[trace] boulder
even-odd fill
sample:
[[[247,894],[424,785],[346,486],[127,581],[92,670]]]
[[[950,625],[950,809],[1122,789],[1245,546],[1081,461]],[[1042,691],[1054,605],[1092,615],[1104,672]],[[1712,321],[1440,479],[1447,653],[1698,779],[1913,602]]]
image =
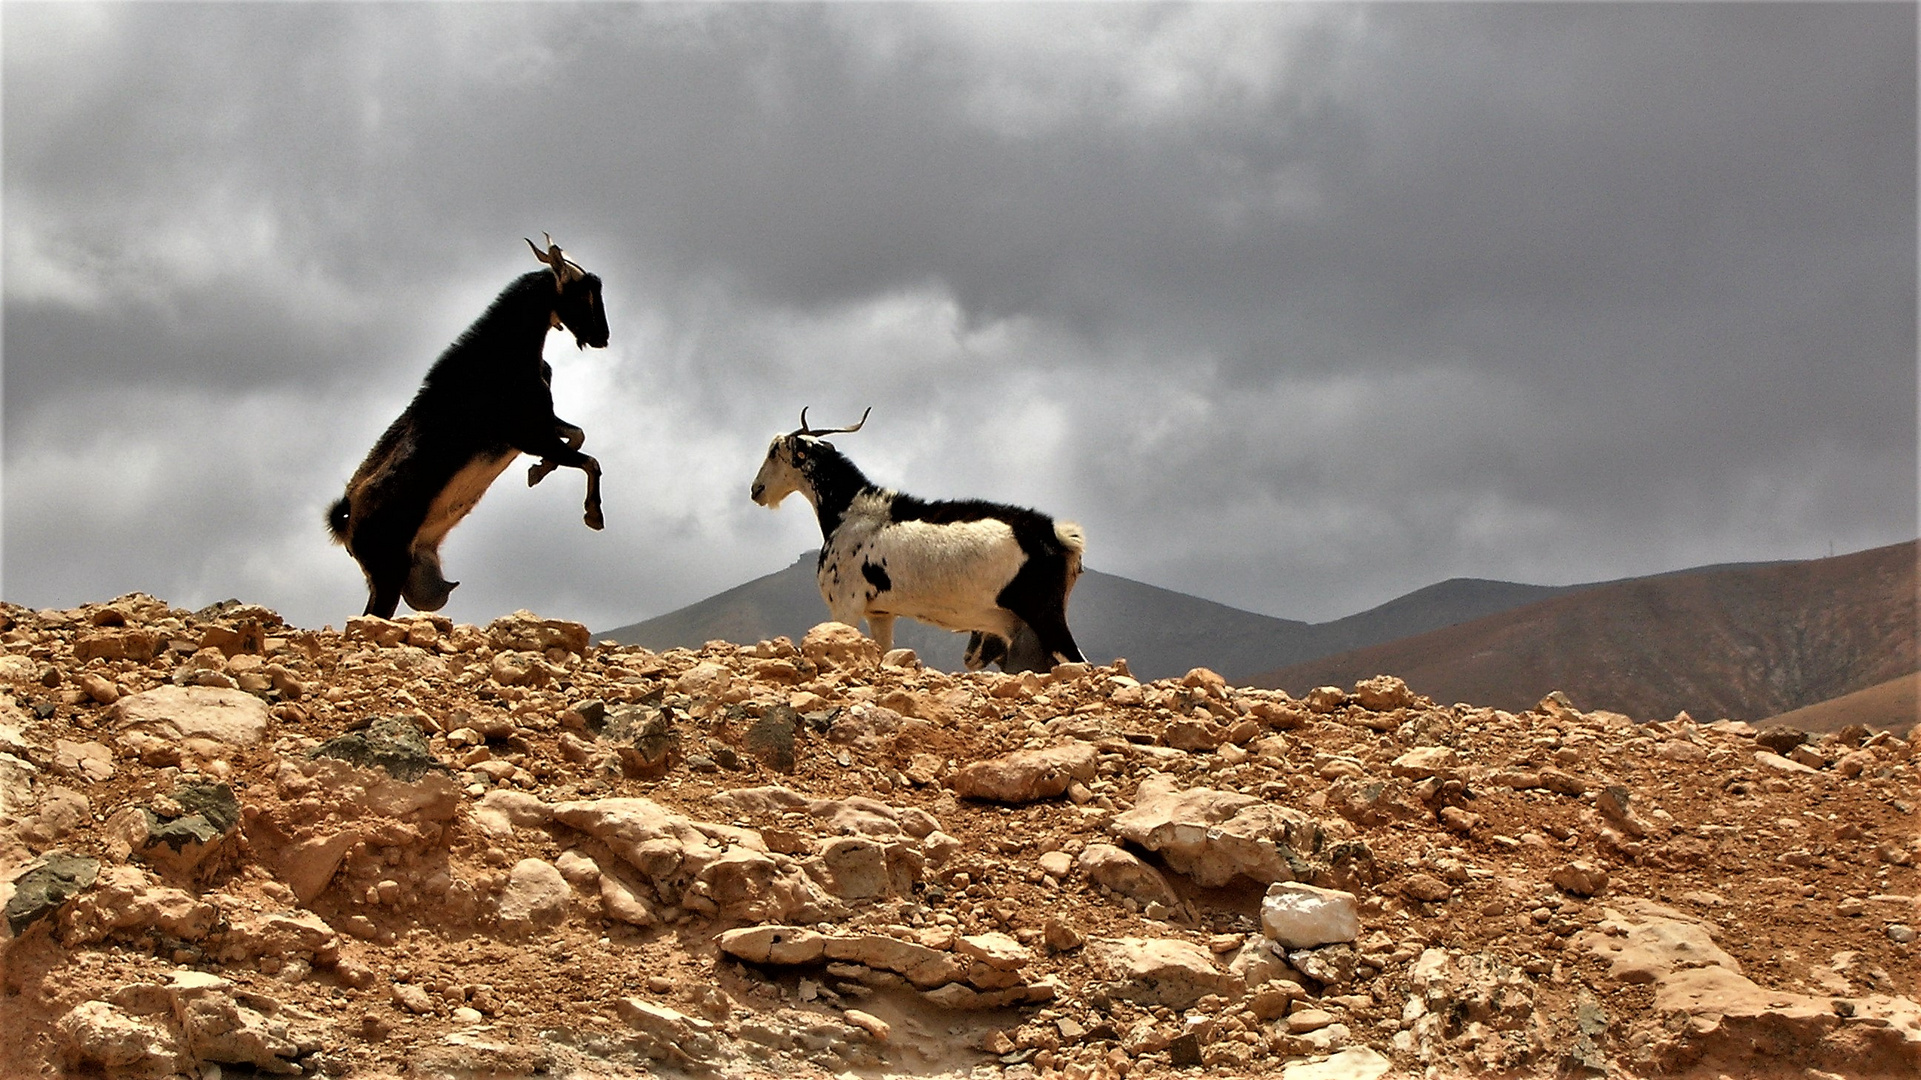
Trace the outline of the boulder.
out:
[[[1216,966],[1209,951],[1199,945],[1172,939],[1129,938],[1095,938],[1087,944],[1088,963],[1104,981],[1110,995],[1144,1005],[1163,1005],[1179,1011],[1190,1007],[1208,995],[1236,997],[1244,989],[1240,979]]]
[[[557,619],[543,618],[525,610],[518,610],[510,615],[496,619],[487,628],[487,637],[496,650],[520,650],[544,654],[548,649],[559,649],[566,653],[581,655],[587,651],[591,638],[590,630],[583,624]]]
[[[1372,678],[1356,683],[1353,692],[1350,696],[1352,700],[1370,711],[1385,712],[1408,708],[1416,704],[1418,699],[1402,679],[1388,675],[1378,675]]]
[[[1290,949],[1303,949],[1327,944],[1352,941],[1359,935],[1359,909],[1356,897],[1351,893],[1300,883],[1281,882],[1271,885],[1262,903],[1261,914],[1263,931],[1267,937]]]
[[[168,1016],[134,1016],[106,1001],[90,1000],[73,1007],[55,1023],[61,1061],[70,1069],[80,1072],[101,1071],[113,1076],[136,1077],[170,1077],[187,1070],[193,1062]]]
[[[881,656],[878,645],[854,627],[835,622],[825,622],[812,627],[804,636],[800,649],[803,656],[824,670],[859,670],[877,667]]]
[[[102,827],[111,851],[120,859],[135,857],[178,878],[191,878],[237,837],[241,809],[230,787],[225,784],[185,784],[177,788],[168,799],[120,810]]]
[[[1080,870],[1093,882],[1145,905],[1158,902],[1171,908],[1179,905],[1179,897],[1161,872],[1131,853],[1111,844],[1088,844],[1077,860]]]
[[[503,926],[524,932],[534,928],[556,925],[564,918],[572,890],[555,865],[536,858],[527,858],[515,863],[499,901],[499,917]]]
[[[76,854],[54,853],[27,864],[0,886],[0,910],[4,910],[4,926],[0,928],[0,942],[10,941],[19,936],[35,923],[56,911],[96,881],[101,867],[99,860]]]
[[[1136,793],[1134,808],[1114,818],[1111,828],[1118,836],[1159,854],[1171,868],[1208,887],[1222,886],[1241,876],[1260,884],[1293,880],[1308,869],[1298,852],[1320,848],[1321,827],[1311,817],[1291,808],[1276,806],[1254,796],[1205,788],[1181,789],[1172,778],[1154,776],[1142,781]]]
[[[244,691],[209,687],[167,685],[116,700],[109,715],[123,737],[139,734],[163,740],[184,743],[210,757],[224,747],[254,746],[264,738],[271,722],[266,702]]]
[[[1063,795],[1073,781],[1090,782],[1097,776],[1098,752],[1092,745],[1079,741],[1038,750],[1024,751],[970,764],[955,771],[948,782],[958,797],[1019,804]]]
[[[182,889],[158,883],[138,866],[124,865],[103,869],[89,887],[60,913],[63,940],[71,944],[91,943],[114,937],[131,938],[152,931],[193,943],[208,937],[218,923],[219,909]]]

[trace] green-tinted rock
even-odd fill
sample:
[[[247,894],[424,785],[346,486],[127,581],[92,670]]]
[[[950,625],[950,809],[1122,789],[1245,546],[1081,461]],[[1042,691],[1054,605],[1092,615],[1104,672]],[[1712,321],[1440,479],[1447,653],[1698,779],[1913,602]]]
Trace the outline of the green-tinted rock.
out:
[[[396,780],[411,783],[433,771],[448,771],[447,766],[434,758],[423,733],[411,717],[395,716],[375,719],[364,729],[337,736],[311,751],[309,757],[339,759],[364,768],[380,767]]]
[[[55,852],[14,880],[15,892],[4,907],[4,914],[12,934],[16,937],[35,922],[51,913],[94,882],[99,874],[100,862],[96,858]]]

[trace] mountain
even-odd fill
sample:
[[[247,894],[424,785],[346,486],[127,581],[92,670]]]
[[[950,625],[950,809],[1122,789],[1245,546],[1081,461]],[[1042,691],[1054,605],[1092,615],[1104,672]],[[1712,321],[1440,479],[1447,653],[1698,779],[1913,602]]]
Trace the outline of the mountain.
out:
[[[1761,725],[1781,724],[1818,734],[1837,732],[1846,727],[1857,724],[1876,729],[1889,729],[1904,735],[1921,720],[1921,673],[1912,672],[1907,675],[1838,697],[1767,718]]]
[[[1180,674],[1201,665],[1240,675],[1272,665],[1276,659],[1312,655],[1310,624],[1265,616],[1089,569],[1076,584],[1070,603],[1070,622],[1086,656],[1098,663],[1125,656],[1135,674],[1148,679]],[[599,637],[658,650],[677,646],[696,647],[713,638],[748,643],[784,635],[798,642],[809,627],[828,619],[815,579],[816,552],[806,552],[791,566],[664,615],[601,633]],[[896,623],[896,645],[912,648],[931,666],[959,671],[966,637],[904,619]]]
[[[1194,667],[1209,667],[1236,681],[1275,667],[1432,630],[1581,588],[1537,586],[1473,579],[1455,579],[1427,587],[1364,612],[1318,625],[1262,615],[1091,569],[1084,573],[1070,599],[1070,622],[1085,654],[1097,663],[1124,656],[1135,674],[1149,679],[1183,674]],[[798,641],[809,627],[828,618],[814,578],[816,553],[809,551],[786,568],[669,613],[600,633],[602,638],[659,650],[678,646],[697,647],[712,639],[751,642],[783,635]],[[915,649],[929,665],[958,671],[966,638],[903,619],[896,624],[896,644]]]
[[[1606,708],[1641,718],[1666,718],[1684,709],[1699,719],[1762,719],[1862,690],[1916,671],[1916,545],[1913,541],[1827,559],[1700,569],[1591,586],[1447,628],[1278,667],[1253,677],[1252,684],[1301,694],[1319,684],[1344,686],[1381,672],[1399,675],[1416,691],[1444,702],[1469,700],[1508,710],[1526,709],[1551,690],[1562,689],[1582,708]]]

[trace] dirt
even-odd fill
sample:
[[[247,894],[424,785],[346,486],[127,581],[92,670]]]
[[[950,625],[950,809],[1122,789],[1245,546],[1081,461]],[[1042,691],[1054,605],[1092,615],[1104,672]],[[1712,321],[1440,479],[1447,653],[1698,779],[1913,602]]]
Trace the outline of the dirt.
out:
[[[0,754],[0,869],[8,900],[49,854],[97,859],[99,879],[0,928],[0,1076],[115,1075],[535,1076],[969,1074],[976,1077],[1251,1076],[1913,1076],[1921,1061],[1915,734],[1849,728],[1807,741],[1733,720],[1628,718],[1553,699],[1519,714],[1418,698],[1391,677],[1306,697],[1228,686],[1209,671],[1141,685],[1118,664],[1022,675],[941,673],[821,627],[807,639],[653,652],[588,643],[583,626],[523,614],[482,629],[437,619],[355,620],[342,632],[289,627],[264,608],[231,604],[194,614],[136,595],[65,612],[6,608],[0,625]],[[1203,887],[1170,852],[1120,838],[1114,823],[1152,777],[1291,813],[1308,824],[1290,876],[1353,898],[1359,933],[1282,959],[1265,946],[1262,875]],[[960,797],[947,785],[967,765],[1076,742],[1096,751],[1059,789],[1002,803]],[[158,687],[258,700],[264,731],[183,733],[127,719]],[[755,964],[721,952],[718,934],[753,925],[789,925],[840,941],[856,960]],[[1127,938],[1180,943],[1202,958],[1208,991],[1171,1004],[1168,973],[1130,979],[1102,957]],[[1086,876],[1091,845],[1114,845],[1166,882],[1176,902],[1129,897]],[[881,960],[881,937],[943,955],[974,974],[943,998]],[[681,838],[638,846],[576,815],[632,806],[639,799]],[[397,730],[419,734],[415,766],[393,768],[395,750],[313,753],[341,736]],[[177,828],[223,783],[239,807],[183,842]],[[1647,966],[1615,962],[1639,926],[1665,942]],[[998,975],[964,953],[999,942],[1019,955]],[[988,1003],[997,978],[1026,1003],[957,1009],[936,1002]],[[748,860],[737,880],[691,869],[734,854]],[[1215,859],[1232,845],[1201,826],[1189,836]],[[1697,929],[1727,960],[1672,943]],[[1687,979],[1708,976],[1715,992],[1684,1000]],[[771,787],[793,794],[755,802],[729,795]],[[886,859],[871,881],[848,858]],[[611,888],[638,904],[618,915]]]

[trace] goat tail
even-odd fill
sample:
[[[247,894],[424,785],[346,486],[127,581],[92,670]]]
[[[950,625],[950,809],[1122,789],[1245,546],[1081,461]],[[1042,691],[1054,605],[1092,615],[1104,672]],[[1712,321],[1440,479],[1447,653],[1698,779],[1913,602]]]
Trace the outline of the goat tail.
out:
[[[330,507],[326,519],[329,530],[335,542],[343,545],[347,542],[351,517],[351,506],[348,498],[344,496]]]
[[[1085,535],[1078,523],[1063,521],[1055,524],[1055,536],[1065,550],[1070,579],[1079,575],[1082,570],[1082,559],[1085,547]]]

